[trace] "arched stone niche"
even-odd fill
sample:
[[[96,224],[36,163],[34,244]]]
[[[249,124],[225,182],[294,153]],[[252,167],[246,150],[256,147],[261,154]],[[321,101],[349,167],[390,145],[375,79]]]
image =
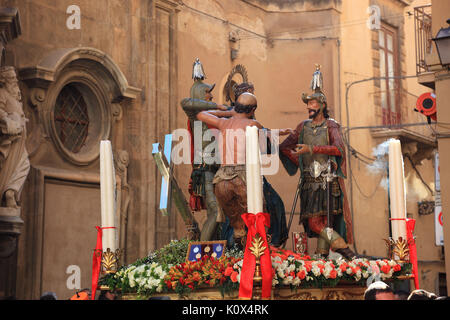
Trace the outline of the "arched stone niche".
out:
[[[38,120],[39,124],[33,124],[38,136],[42,134],[45,138],[49,137],[62,157],[74,164],[80,166],[89,165],[99,157],[99,141],[109,139],[113,122],[121,119],[122,111],[120,102],[124,99],[136,99],[141,90],[130,86],[124,75],[112,59],[106,54],[96,48],[80,47],[78,48],[61,49],[49,53],[37,66],[22,68],[19,72],[20,79],[26,83],[29,89],[29,101]],[[80,119],[69,119],[76,112],[72,111],[78,109],[77,102],[84,105],[87,124],[85,135],[79,134],[83,140],[81,146],[75,149],[69,144],[62,133],[59,121],[80,121]],[[60,103],[69,104],[72,109],[68,109],[69,114],[66,119],[61,120],[57,110]],[[30,154],[37,150],[40,144],[41,139],[36,139],[29,149]],[[70,95],[66,98],[61,96],[71,90],[78,98],[74,99]]]

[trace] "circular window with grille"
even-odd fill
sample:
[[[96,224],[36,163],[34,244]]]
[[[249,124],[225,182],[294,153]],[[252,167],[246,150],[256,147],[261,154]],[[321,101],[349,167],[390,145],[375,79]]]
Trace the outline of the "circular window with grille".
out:
[[[85,77],[81,78],[77,78],[69,77],[61,82],[57,88],[50,117],[51,121],[51,125],[52,137],[57,148],[65,158],[78,165],[87,165],[96,159],[99,153],[99,144],[101,140],[108,139],[110,128],[110,113],[104,89],[89,78]]]
[[[57,98],[54,113],[54,119],[56,132],[61,142],[66,149],[73,153],[79,153],[81,149],[85,144],[89,131],[89,117],[87,105],[84,97],[75,84],[69,84],[63,88]]]

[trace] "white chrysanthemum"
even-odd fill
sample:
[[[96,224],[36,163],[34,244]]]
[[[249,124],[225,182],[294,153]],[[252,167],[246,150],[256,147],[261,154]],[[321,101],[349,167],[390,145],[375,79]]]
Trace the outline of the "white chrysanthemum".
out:
[[[287,272],[290,272],[295,271],[295,264],[292,264],[287,267]]]
[[[321,272],[319,267],[317,265],[313,265],[312,269],[311,270],[315,276],[320,276]]]
[[[394,260],[390,260],[388,263],[390,267],[393,267],[397,264]]]
[[[330,276],[331,271],[335,269],[329,264],[326,264],[324,270],[324,276],[327,278],[331,277]]]

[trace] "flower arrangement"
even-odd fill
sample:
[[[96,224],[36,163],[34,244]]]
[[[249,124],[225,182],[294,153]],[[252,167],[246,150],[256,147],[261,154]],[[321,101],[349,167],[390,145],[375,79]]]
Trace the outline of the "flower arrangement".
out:
[[[395,261],[386,259],[380,260],[356,259],[349,261],[343,259],[333,260],[319,260],[299,259],[291,255],[284,259],[280,256],[272,256],[272,264],[274,272],[273,285],[276,286],[288,285],[292,287],[299,287],[303,288],[308,287],[331,287],[335,286],[342,281],[365,285],[368,281],[375,280],[382,280],[397,279],[399,276],[408,274],[411,268],[410,264],[401,265]]]
[[[185,294],[191,292],[200,287],[217,287],[221,290],[222,295],[239,287],[238,279],[237,278],[238,272],[229,272],[230,268],[239,261],[243,260],[239,258],[229,257],[224,256],[218,259],[208,256],[203,256],[202,258],[196,261],[188,261],[172,267],[165,278],[165,283],[168,291],[172,290],[180,294]]]
[[[163,292],[164,286],[164,280],[169,270],[169,266],[154,262],[152,263],[144,263],[137,266],[135,265],[131,265],[125,268],[121,268],[118,272],[108,277],[105,281],[108,286],[113,290],[120,289],[124,293],[137,293],[144,296],[148,296],[157,293]]]
[[[168,293],[175,292],[181,295],[188,294],[200,288],[218,288],[224,297],[225,293],[239,289],[240,278],[243,261],[243,254],[236,252],[226,254],[218,259],[208,256],[204,256],[196,261],[185,261],[188,242],[172,241],[168,246],[129,266],[120,268],[116,274],[105,277],[101,282],[109,286],[113,290],[120,289],[124,293],[137,293],[147,296],[157,293]],[[366,285],[369,281],[382,280],[396,280],[400,276],[411,274],[411,264],[400,264],[393,260],[381,259],[377,260],[357,259],[349,261],[342,259],[334,260],[312,259],[308,256],[297,254],[291,251],[270,247],[273,277],[272,281],[273,287],[307,288],[312,287],[334,287],[340,282],[346,282],[358,285]]]

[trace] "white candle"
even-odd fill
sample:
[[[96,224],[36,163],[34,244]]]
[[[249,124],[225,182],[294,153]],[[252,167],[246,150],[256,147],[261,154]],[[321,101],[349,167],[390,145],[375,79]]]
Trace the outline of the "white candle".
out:
[[[392,138],[389,142],[389,184],[390,200],[391,220],[392,237],[394,241],[397,241],[399,237],[406,239],[406,220],[395,220],[398,219],[406,219],[406,195],[404,177],[404,166],[400,141]]]
[[[258,134],[258,128],[255,126],[246,126],[246,161],[247,199],[248,213],[252,213],[256,214],[263,211],[263,195],[262,182],[260,158],[260,152]]]
[[[108,228],[102,230],[103,234],[102,238],[103,252],[109,247],[111,251],[115,251],[117,247],[116,236],[117,232],[115,214],[116,209],[115,198],[115,175],[113,163],[113,158],[111,142],[107,140],[105,141],[101,141],[100,146],[100,179],[101,201],[101,228]]]

